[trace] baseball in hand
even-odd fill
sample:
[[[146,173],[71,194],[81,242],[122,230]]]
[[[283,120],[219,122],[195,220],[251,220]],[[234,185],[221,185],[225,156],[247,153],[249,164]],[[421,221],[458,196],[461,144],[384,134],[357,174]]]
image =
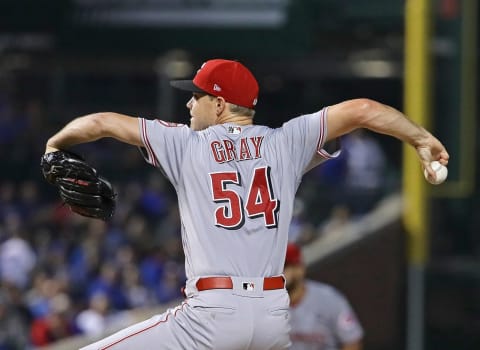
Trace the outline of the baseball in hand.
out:
[[[437,161],[432,161],[430,165],[435,172],[436,176],[436,180],[428,178],[428,173],[426,169],[424,169],[424,175],[428,182],[432,184],[437,185],[442,183],[447,179],[448,173],[448,168]]]

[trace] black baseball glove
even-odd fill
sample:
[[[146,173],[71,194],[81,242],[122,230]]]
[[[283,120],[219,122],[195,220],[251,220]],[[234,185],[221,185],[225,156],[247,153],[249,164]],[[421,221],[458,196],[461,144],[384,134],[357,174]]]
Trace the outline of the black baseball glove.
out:
[[[60,150],[44,154],[41,158],[40,164],[43,175],[48,182],[58,187],[61,199],[70,207],[72,211],[83,216],[106,220],[112,217],[115,209],[115,195],[112,185],[105,179],[98,175],[96,169],[91,166],[80,156],[72,152]]]

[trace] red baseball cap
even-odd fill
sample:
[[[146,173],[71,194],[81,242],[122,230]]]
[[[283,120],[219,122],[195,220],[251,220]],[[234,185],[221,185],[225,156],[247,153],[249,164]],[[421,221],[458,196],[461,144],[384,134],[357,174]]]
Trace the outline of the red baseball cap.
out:
[[[303,262],[301,250],[299,246],[293,243],[289,243],[287,246],[286,254],[285,265],[295,265],[302,264]]]
[[[210,95],[223,97],[227,102],[241,106],[253,109],[257,103],[259,88],[257,81],[249,69],[237,61],[221,59],[213,59],[205,62],[197,72],[193,80],[174,80],[169,83],[174,87],[183,90],[194,92],[202,92]]]

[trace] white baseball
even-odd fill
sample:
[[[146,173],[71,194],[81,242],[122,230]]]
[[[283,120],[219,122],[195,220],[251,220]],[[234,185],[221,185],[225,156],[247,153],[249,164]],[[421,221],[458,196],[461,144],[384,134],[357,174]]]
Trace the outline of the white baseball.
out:
[[[428,173],[426,169],[424,169],[424,175],[428,182],[432,184],[437,185],[442,183],[447,179],[448,173],[448,168],[437,161],[432,161],[430,165],[435,172],[436,176],[436,180],[428,178]]]

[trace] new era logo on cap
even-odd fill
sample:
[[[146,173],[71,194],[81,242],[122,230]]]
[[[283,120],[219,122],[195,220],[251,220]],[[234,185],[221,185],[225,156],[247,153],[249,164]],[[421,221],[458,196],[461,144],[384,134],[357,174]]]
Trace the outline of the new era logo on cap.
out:
[[[259,87],[255,78],[248,68],[236,61],[220,59],[214,59],[205,62],[200,68],[192,81],[186,80],[179,80],[170,82],[172,86],[185,90],[195,92],[204,92],[211,95],[223,97],[227,102],[249,108],[254,108],[257,102]]]

